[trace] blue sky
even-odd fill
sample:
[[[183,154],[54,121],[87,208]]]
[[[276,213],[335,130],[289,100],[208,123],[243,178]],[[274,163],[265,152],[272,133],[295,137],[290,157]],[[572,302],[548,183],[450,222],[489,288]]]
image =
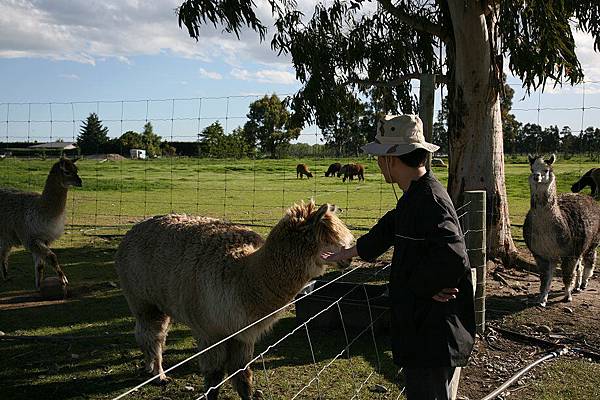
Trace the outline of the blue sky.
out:
[[[77,135],[80,123],[90,112],[97,111],[114,137],[129,129],[141,130],[146,119],[151,120],[160,136],[177,140],[193,140],[198,130],[218,119],[230,130],[243,123],[248,104],[265,93],[292,94],[300,87],[288,57],[279,57],[270,49],[269,39],[261,44],[255,32],[245,31],[241,40],[211,27],[203,28],[201,40],[197,43],[178,27],[174,11],[180,0],[146,1],[132,0],[77,1],[63,0],[0,0],[0,141],[64,139],[68,140]],[[515,113],[520,121],[562,126],[569,125],[575,130],[591,125],[600,126],[595,107],[600,107],[600,56],[592,50],[592,38],[577,33],[578,53],[589,83],[584,87],[553,89],[524,98],[517,79],[509,79],[517,91],[514,103]],[[318,135],[316,129],[308,127],[300,141],[314,142]],[[306,11],[312,8],[314,0],[300,1],[300,7]],[[268,8],[259,2],[260,15],[268,21]]]

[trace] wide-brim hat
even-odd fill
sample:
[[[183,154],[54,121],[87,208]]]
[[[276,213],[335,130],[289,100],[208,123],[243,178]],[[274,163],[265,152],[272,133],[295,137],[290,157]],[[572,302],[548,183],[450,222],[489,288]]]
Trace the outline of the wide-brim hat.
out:
[[[416,115],[407,115],[386,115],[378,121],[377,133],[374,141],[362,146],[362,149],[365,153],[380,156],[397,156],[406,154],[418,149],[424,149],[432,153],[438,150],[440,147],[434,144],[426,142],[423,133],[423,125],[421,119]]]

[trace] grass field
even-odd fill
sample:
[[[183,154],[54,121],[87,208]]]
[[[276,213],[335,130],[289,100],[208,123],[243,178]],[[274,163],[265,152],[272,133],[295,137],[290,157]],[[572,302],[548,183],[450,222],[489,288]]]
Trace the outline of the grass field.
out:
[[[144,217],[173,211],[214,216],[255,225],[254,229],[264,235],[290,204],[313,197],[318,202],[335,203],[343,209],[343,218],[358,236],[395,204],[394,192],[383,182],[374,160],[358,160],[366,166],[365,182],[343,182],[337,178],[326,178],[322,175],[333,160],[231,160],[159,159],[147,161],[102,162],[83,160],[78,163],[84,187],[70,190],[68,205],[68,226],[66,234],[53,246],[72,284],[73,298],[65,303],[44,303],[32,298],[33,270],[30,254],[21,250],[13,252],[9,264],[10,281],[0,283],[0,330],[9,335],[81,335],[88,339],[61,341],[42,339],[27,341],[0,341],[0,399],[34,398],[63,399],[80,398],[109,399],[147,378],[141,371],[141,355],[132,336],[133,324],[113,269],[113,255],[121,234],[132,224]],[[300,330],[266,355],[263,362],[254,364],[256,385],[274,398],[290,398],[346,346],[343,332],[311,331],[312,354],[304,330]],[[398,394],[396,372],[390,360],[389,346],[385,337],[378,338],[379,360],[375,356],[373,337],[364,333],[351,347],[349,361],[345,353],[320,375],[320,379],[303,392],[300,398],[315,398],[320,392],[323,398],[349,399],[363,380],[373,373],[367,384],[360,392],[362,398],[396,398]],[[5,159],[0,162],[0,187],[8,186],[40,192],[52,161]],[[174,381],[166,387],[151,386],[131,395],[132,399],[194,399],[200,397],[201,381],[193,361],[173,372]],[[524,156],[506,165],[506,182],[512,223],[521,225],[529,207],[528,166]],[[194,346],[187,327],[175,324],[170,335],[164,364],[170,366],[194,353]],[[580,175],[595,165],[583,159],[563,162],[559,160],[555,168],[560,192],[565,192]],[[565,362],[573,379],[595,383],[595,388],[600,387],[597,365],[591,363],[575,364]],[[296,327],[293,308],[256,350],[261,350]],[[553,393],[556,371],[550,370],[535,386],[536,398],[561,399]],[[568,392],[571,399],[588,399],[595,389],[582,384]],[[296,179],[295,167],[298,162],[307,163],[316,176],[312,179]],[[393,390],[387,393],[378,393],[367,390],[378,382]],[[435,167],[434,172],[445,183],[447,170]],[[236,398],[228,384],[221,398]],[[518,241],[522,237],[520,228],[514,227],[513,234]]]

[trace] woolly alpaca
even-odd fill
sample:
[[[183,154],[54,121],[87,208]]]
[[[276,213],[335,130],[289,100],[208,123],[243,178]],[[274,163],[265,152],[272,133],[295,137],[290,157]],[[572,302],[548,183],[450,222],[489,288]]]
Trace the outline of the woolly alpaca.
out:
[[[341,168],[342,167],[340,163],[331,163],[327,171],[325,173],[325,177],[335,177],[337,173],[339,178],[339,172]]]
[[[67,278],[60,267],[55,253],[50,250],[49,245],[61,236],[64,230],[66,201],[68,188],[72,186],[82,186],[82,182],[75,165],[77,159],[73,160],[62,158],[52,166],[47,178],[42,194],[18,191],[13,189],[0,189],[0,222],[0,260],[2,264],[2,273],[5,280],[8,276],[8,257],[12,247],[22,245],[33,254],[35,269],[35,284],[38,289],[43,276],[44,263],[49,261],[64,285],[68,283]]]
[[[321,252],[349,246],[353,239],[352,234],[334,212],[333,207],[326,204],[317,209],[314,202],[292,206],[265,239],[247,228],[211,218],[180,215],[170,215],[151,218],[136,225],[126,234],[117,252],[115,264],[125,297],[136,320],[135,337],[145,356],[147,371],[165,378],[162,366],[162,355],[171,318],[186,324],[190,327],[200,350],[245,327],[289,303],[308,281],[324,272],[325,266],[320,257]],[[226,374],[230,374],[242,368],[252,359],[255,342],[279,319],[280,315],[274,315],[239,334],[232,339],[200,356],[200,367],[205,376],[206,390],[220,383]],[[232,385],[244,400],[252,396],[252,374],[249,368],[232,377]],[[214,389],[208,394],[208,399],[216,399],[219,391]]]
[[[590,186],[591,190],[591,195],[596,199],[600,199],[600,168],[593,168],[588,171],[576,182],[572,185],[571,190],[573,193],[577,193],[587,186]]]
[[[596,256],[596,248],[600,243],[600,206],[589,196],[577,194],[567,194],[557,195],[556,180],[552,166],[555,160],[554,153],[548,160],[538,157],[529,156],[531,171],[529,182],[531,194],[531,208],[527,214],[523,228],[525,242],[535,258],[540,274],[541,280],[539,302],[542,307],[546,305],[552,279],[556,265],[560,260],[565,293],[564,300],[571,301],[573,288],[577,291],[585,289],[589,279],[593,273]]]
[[[302,178],[304,174],[305,175],[309,178],[313,177],[313,175],[309,170],[307,165],[305,164],[298,164],[296,168],[297,175],[297,179],[298,177]]]

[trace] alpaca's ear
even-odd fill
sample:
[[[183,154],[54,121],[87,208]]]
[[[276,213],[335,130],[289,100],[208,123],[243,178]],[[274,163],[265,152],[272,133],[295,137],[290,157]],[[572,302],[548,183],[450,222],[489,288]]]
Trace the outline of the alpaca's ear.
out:
[[[320,221],[330,209],[331,205],[327,203],[319,207],[319,209],[314,213],[312,218],[313,218],[315,223]],[[332,206],[335,207],[335,206],[336,205]]]
[[[555,154],[551,154],[550,158],[546,160],[545,159],[546,164],[551,165],[556,161],[556,156]]]
[[[531,155],[532,154],[528,154],[528,160],[530,165],[533,165],[535,161],[536,157]]]
[[[338,207],[334,204],[331,204],[329,207],[329,211],[333,213],[342,213],[343,211],[343,209]]]

